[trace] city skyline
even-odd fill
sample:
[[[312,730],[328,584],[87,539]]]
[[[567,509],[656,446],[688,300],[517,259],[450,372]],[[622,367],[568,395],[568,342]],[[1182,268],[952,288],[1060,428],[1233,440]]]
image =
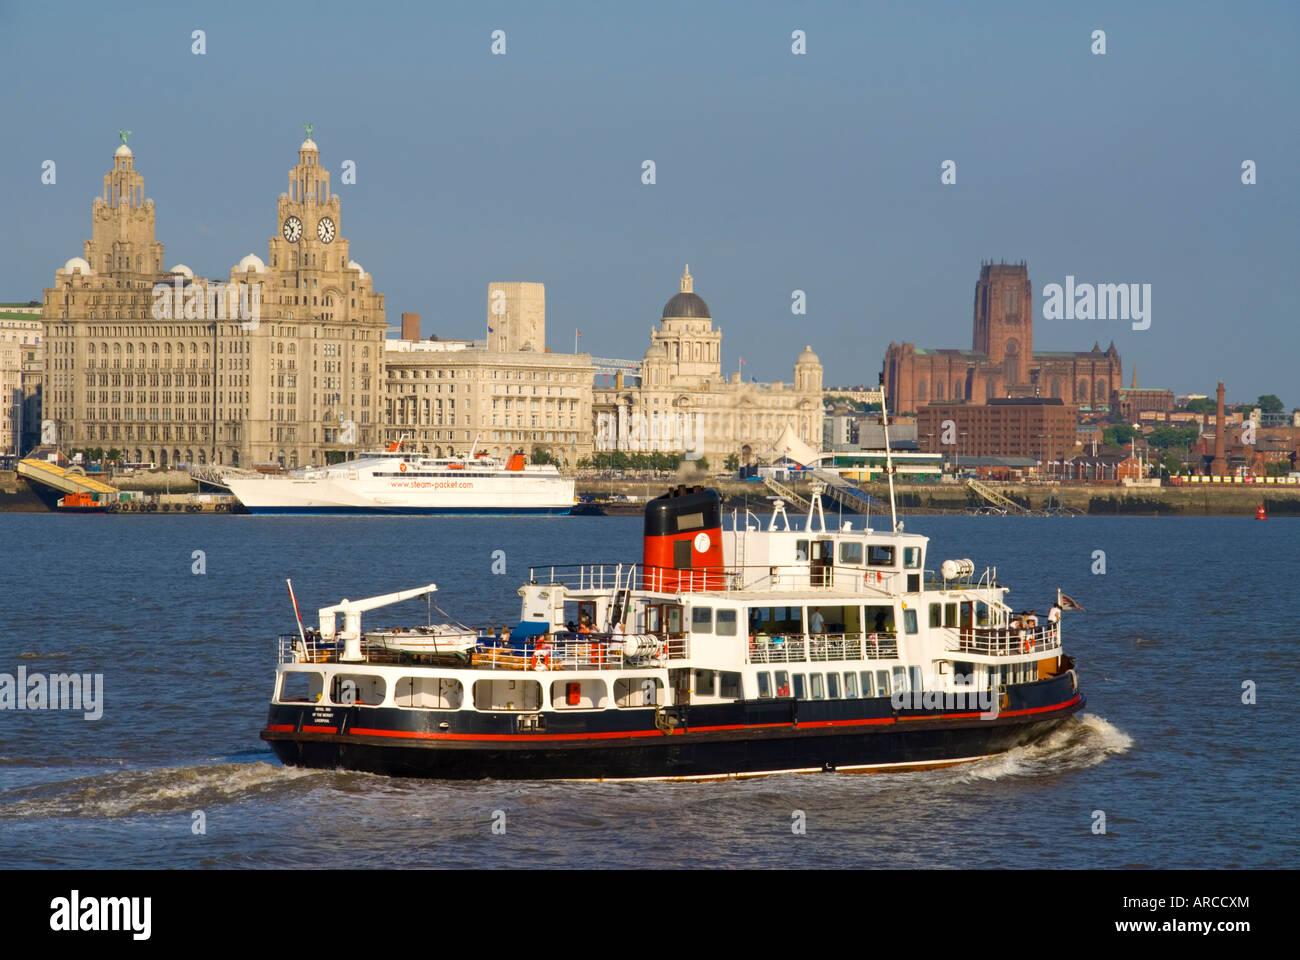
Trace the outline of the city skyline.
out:
[[[520,6],[354,22],[326,3],[313,33],[302,58],[277,56],[293,14],[266,10],[253,37],[226,28],[238,17],[166,8],[121,27],[106,11],[84,10],[85,30],[60,39],[67,68],[45,77],[40,58],[59,25],[21,7],[0,12],[6,59],[21,81],[6,110],[8,128],[24,132],[0,158],[6,180],[5,221],[23,225],[0,240],[0,300],[38,299],[53,269],[79,252],[91,198],[120,126],[130,129],[168,260],[217,279],[249,252],[265,257],[269,212],[308,121],[337,184],[343,161],[357,163],[357,184],[341,186],[355,252],[388,296],[390,326],[401,312],[422,313],[424,336],[482,337],[485,284],[502,277],[546,283],[555,350],[580,327],[584,352],[636,358],[687,261],[727,340],[722,365],[765,380],[788,377],[788,358],[810,340],[824,358],[827,384],[874,383],[890,340],[963,345],[978,261],[1027,261],[1042,350],[1115,343],[1143,385],[1208,394],[1222,378],[1238,403],[1268,392],[1300,405],[1290,365],[1300,338],[1287,316],[1297,190],[1284,174],[1297,133],[1279,122],[1296,76],[1284,46],[1297,12],[1265,4],[1252,20],[1199,10],[1098,8],[1086,19],[1014,6],[995,13],[955,10],[945,24],[918,23],[894,8],[868,17],[845,6],[787,11],[672,6],[592,17],[569,11],[552,18]],[[1119,320],[1044,320],[1044,288],[1073,276],[1081,282],[1152,284],[1150,329]],[[117,60],[126,36],[155,54],[145,70],[123,74]],[[115,71],[112,102],[72,95],[110,67]],[[307,82],[313,95],[291,105],[266,91]],[[356,70],[356,45],[392,53]],[[1088,52],[1092,29],[1107,29],[1106,55]],[[792,30],[807,31],[807,55],[791,54]],[[338,90],[320,85],[316,67],[341,74]],[[506,30],[506,55],[490,53],[492,30]],[[806,291],[807,316],[791,314],[792,291]],[[1258,184],[1242,185],[1240,164],[1258,164]],[[942,161],[956,162],[956,185],[940,184]],[[641,184],[643,160],[656,161],[656,184]],[[192,30],[205,29],[206,53],[192,54]],[[40,182],[46,159],[58,165],[55,184]],[[1021,71],[1040,71],[1034,84],[1016,83]]]

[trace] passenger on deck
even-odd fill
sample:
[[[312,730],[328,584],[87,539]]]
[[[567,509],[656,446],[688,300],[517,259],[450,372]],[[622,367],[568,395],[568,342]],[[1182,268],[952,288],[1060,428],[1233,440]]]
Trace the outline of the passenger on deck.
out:
[[[566,628],[567,632],[574,633],[578,632],[576,623],[573,620],[569,620],[566,624]]]
[[[1050,609],[1047,617],[1049,626],[1049,631],[1053,632],[1058,629],[1062,613],[1062,609],[1059,603],[1054,603]]]
[[[503,627],[500,635],[499,644],[502,647],[508,647],[510,643],[510,631],[509,627]]]
[[[825,632],[825,622],[819,608],[813,608],[809,618],[809,628],[811,633],[817,634],[821,634]]]
[[[591,628],[589,618],[585,615],[583,615],[580,620],[577,632],[581,634],[587,634],[591,632]]]
[[[625,630],[622,622],[618,621],[613,626],[611,632],[614,636],[621,637],[625,635]]]

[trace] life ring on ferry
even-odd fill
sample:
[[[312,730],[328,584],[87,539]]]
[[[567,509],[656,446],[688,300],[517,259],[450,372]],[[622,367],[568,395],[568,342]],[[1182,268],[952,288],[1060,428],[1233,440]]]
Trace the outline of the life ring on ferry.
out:
[[[864,583],[870,584],[874,583],[879,584],[883,583],[884,575],[881,571],[869,571],[864,572]]]
[[[550,661],[549,648],[534,648],[531,660],[531,669],[541,671],[545,671],[550,669]]]

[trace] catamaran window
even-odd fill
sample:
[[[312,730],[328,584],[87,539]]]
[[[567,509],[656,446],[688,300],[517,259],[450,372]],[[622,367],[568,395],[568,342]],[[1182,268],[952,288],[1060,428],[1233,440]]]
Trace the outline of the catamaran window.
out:
[[[751,636],[768,635],[802,634],[802,607],[752,607],[749,612]]]
[[[278,702],[319,702],[324,688],[324,673],[316,672],[286,671],[281,676],[281,685]]]
[[[768,698],[772,696],[770,674],[766,672],[757,673],[758,695],[761,698]]]
[[[463,699],[463,685],[459,680],[446,678],[413,677],[403,677],[396,681],[394,695],[397,707],[454,710],[460,709]]]
[[[907,569],[919,569],[921,562],[921,549],[918,547],[906,547],[903,549],[904,567]]]
[[[716,613],[716,633],[720,636],[735,636],[737,632],[737,612],[734,610],[720,609]]]
[[[805,675],[801,674],[794,674],[794,697],[797,699],[805,699],[806,695],[806,684]]]
[[[705,634],[709,634],[713,632],[713,608],[707,607],[693,606],[691,615],[692,623],[692,633]]]
[[[891,692],[890,686],[889,673],[887,670],[876,670],[876,696],[890,696]]]
[[[824,699],[823,678],[821,674],[811,674],[810,680],[811,695],[812,699]]]
[[[907,673],[905,668],[901,666],[893,667],[893,682],[895,690],[901,692],[909,692]]]
[[[343,705],[378,705],[385,699],[385,682],[382,677],[364,674],[358,675],[336,674],[331,680],[330,698],[333,703]]]
[[[890,637],[895,636],[894,606],[874,605],[868,605],[866,609],[865,628],[868,633],[874,633],[881,637]]]
[[[863,561],[863,546],[861,542],[841,541],[839,545],[839,562],[843,565],[861,565]]]
[[[909,608],[903,611],[904,629],[907,634],[916,634],[918,631],[918,622],[916,610],[913,608]]]
[[[872,544],[868,545],[867,566],[894,567],[894,549],[893,545]]]
[[[719,694],[722,698],[733,699],[740,699],[742,695],[741,673],[737,672],[720,672]]]
[[[614,683],[614,694],[616,705],[622,708],[649,706],[655,706],[663,701],[663,683],[659,679],[651,677],[629,677],[616,679]]]
[[[827,695],[829,699],[839,699],[840,695],[839,688],[839,675],[834,673],[830,673],[826,675],[827,689]]]
[[[775,671],[776,692],[776,696],[781,697],[786,697],[790,696],[789,676],[788,671]]]
[[[480,711],[535,711],[541,709],[542,693],[540,681],[517,679],[485,679],[476,681],[473,686],[474,706]]]
[[[702,696],[713,696],[715,684],[715,672],[711,670],[697,670],[695,672],[695,693]]]
[[[929,606],[929,626],[932,628],[938,628],[942,626],[942,618],[943,608],[941,604],[932,602]]]
[[[858,696],[857,687],[857,677],[855,673],[851,672],[845,672],[844,677],[845,696],[849,698],[855,698]]]

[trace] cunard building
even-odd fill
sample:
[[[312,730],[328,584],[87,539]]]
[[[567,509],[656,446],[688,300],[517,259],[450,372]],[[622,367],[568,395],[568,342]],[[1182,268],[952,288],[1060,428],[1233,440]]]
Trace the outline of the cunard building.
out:
[[[92,211],[92,233],[81,256],[68,259],[44,294],[47,360],[44,388],[46,426],[63,449],[116,448],[136,462],[244,465],[273,462],[289,467],[335,459],[378,443],[385,322],[384,296],[374,291],[371,277],[349,255],[338,196],[331,193],[329,176],[310,137],[301,144],[287,192],[280,194],[267,261],[249,253],[233,267],[226,282],[198,277],[184,264],[164,269],[163,244],[155,239],[155,212],[124,136]]]

